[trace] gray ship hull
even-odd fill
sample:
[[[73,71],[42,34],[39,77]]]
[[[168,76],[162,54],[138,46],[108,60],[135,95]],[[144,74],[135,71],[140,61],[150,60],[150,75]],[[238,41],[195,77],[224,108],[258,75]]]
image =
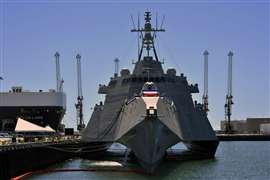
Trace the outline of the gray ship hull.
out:
[[[184,140],[181,129],[177,122],[178,118],[177,114],[175,113],[176,109],[173,103],[165,98],[159,97],[136,97],[124,106],[123,110],[119,118],[117,131],[118,135],[116,141],[125,145],[132,151],[140,164],[149,173],[153,173],[166,154],[167,149],[179,142],[184,142],[188,149],[197,154],[199,154],[205,157],[213,157],[217,148],[218,142],[215,138],[210,138],[200,141]],[[150,110],[152,110],[152,114],[150,114]]]
[[[180,139],[158,119],[149,117],[146,117],[142,122],[138,124],[129,131],[118,140],[118,142],[123,144],[127,146],[135,155],[138,161],[145,170],[149,173],[153,173],[155,169],[159,164],[165,155],[167,149],[180,141]]]

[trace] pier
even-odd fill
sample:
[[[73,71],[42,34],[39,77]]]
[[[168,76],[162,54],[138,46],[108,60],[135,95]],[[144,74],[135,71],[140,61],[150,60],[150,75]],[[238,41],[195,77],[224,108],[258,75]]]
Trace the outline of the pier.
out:
[[[71,151],[60,151],[66,146],[70,146],[70,145],[74,146],[77,142],[68,141],[66,142],[62,142],[52,143],[54,142],[46,143],[32,143],[16,144],[4,145],[0,147],[0,175],[1,179],[9,179],[18,176],[27,172],[36,170],[48,167],[48,166],[68,159],[74,156],[74,153]]]
[[[218,137],[220,141],[270,141],[270,135],[258,134],[217,134],[217,138]]]

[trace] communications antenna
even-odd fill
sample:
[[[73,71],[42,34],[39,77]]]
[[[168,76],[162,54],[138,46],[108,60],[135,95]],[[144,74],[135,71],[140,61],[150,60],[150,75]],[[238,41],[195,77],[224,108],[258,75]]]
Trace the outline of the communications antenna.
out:
[[[138,19],[138,27],[136,28],[132,15],[131,17],[134,29],[131,29],[131,32],[136,32],[141,35],[142,36],[140,36],[142,40],[140,50],[138,53],[138,61],[141,61],[143,50],[146,49],[147,55],[148,58],[150,55],[150,50],[152,49],[154,53],[155,59],[157,61],[159,61],[156,50],[154,42],[156,37],[156,33],[159,32],[165,32],[165,28],[164,30],[162,27],[164,20],[164,16],[160,27],[159,29],[158,26],[158,21],[156,16],[156,27],[154,28],[152,27],[151,22],[151,12],[148,11],[144,13],[145,21],[144,27],[140,27]]]

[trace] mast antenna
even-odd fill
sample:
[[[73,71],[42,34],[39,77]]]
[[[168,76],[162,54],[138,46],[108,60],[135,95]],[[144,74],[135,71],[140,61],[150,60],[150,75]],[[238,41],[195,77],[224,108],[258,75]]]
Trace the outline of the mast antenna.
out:
[[[136,28],[133,16],[131,14],[130,16],[133,26],[134,30]]]
[[[152,49],[154,53],[155,59],[157,61],[159,61],[155,47],[155,45],[154,41],[156,37],[156,33],[159,32],[165,32],[165,29],[159,28],[152,28],[151,21],[151,12],[147,11],[144,13],[145,21],[144,27],[139,27],[139,24],[137,29],[131,29],[131,32],[136,32],[141,33],[142,40],[142,44],[140,48],[139,56],[138,57],[138,61],[141,61],[143,50],[146,49],[147,53],[147,57],[151,56],[150,55],[150,50]],[[131,18],[134,25],[133,26],[135,27],[134,21],[133,21],[133,17],[131,16],[132,18]]]
[[[164,14],[161,22],[160,29],[162,29],[165,19],[165,15]]]
[[[156,11],[156,29],[158,29],[158,13]]]

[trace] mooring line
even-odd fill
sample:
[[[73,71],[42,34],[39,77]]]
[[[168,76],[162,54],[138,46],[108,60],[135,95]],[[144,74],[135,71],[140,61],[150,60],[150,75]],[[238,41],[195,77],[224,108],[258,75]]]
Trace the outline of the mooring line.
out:
[[[131,168],[123,168],[119,169],[115,168],[89,168],[85,169],[50,169],[40,170],[29,172],[26,173],[17,177],[12,178],[11,180],[19,180],[23,178],[29,177],[35,174],[43,174],[47,173],[62,172],[122,172],[126,173],[131,172],[143,174],[147,174],[146,172],[141,169],[135,168],[129,169]]]

